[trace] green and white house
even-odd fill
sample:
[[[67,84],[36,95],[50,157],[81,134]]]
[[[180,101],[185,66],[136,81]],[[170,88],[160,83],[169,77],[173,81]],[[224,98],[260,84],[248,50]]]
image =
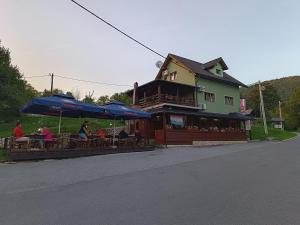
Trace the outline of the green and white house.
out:
[[[244,132],[244,121],[250,118],[240,113],[240,101],[239,88],[246,85],[231,76],[227,73],[228,67],[221,57],[205,63],[198,62],[169,53],[154,80],[141,86],[135,85],[135,89],[128,92],[129,95],[133,97],[133,104],[145,110],[153,113],[153,118],[149,125],[144,129],[144,133],[155,139],[157,143],[166,144],[191,144],[200,141],[237,141],[246,140],[246,133]]]

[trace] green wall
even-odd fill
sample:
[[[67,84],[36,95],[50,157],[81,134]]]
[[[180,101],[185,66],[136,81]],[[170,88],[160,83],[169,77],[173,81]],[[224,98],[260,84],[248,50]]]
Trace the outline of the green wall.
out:
[[[224,113],[235,112],[239,112],[240,97],[239,92],[239,87],[235,86],[227,85],[228,84],[222,82],[212,81],[201,78],[197,78],[197,84],[206,87],[205,91],[207,92],[214,93],[215,95],[215,102],[209,102],[205,101],[204,96],[204,92],[201,92],[197,91],[197,101],[199,106],[202,103],[206,103],[207,108],[206,110],[207,112]],[[234,104],[232,105],[226,105],[225,102],[225,96],[229,96],[234,98]]]
[[[223,76],[223,68],[222,67],[218,62],[217,65],[210,69],[209,71],[214,74],[218,76],[224,77]],[[216,70],[218,69],[222,72],[219,74],[217,74]]]

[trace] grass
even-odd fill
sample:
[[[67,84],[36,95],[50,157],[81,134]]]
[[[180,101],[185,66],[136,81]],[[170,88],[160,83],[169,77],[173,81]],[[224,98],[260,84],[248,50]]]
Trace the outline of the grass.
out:
[[[6,159],[6,151],[4,149],[0,149],[0,162],[3,161],[7,160]]]
[[[58,133],[58,127],[59,119],[58,117],[40,116],[29,116],[25,115],[18,118],[15,121],[3,123],[5,122],[0,123],[0,137],[8,137],[12,135],[12,131],[15,126],[16,121],[19,120],[21,121],[23,130],[24,130],[25,134],[29,134],[35,132],[38,128],[42,126],[46,126],[54,133]],[[80,127],[84,120],[89,120],[89,127],[93,130],[100,128],[106,128],[110,127],[113,121],[111,120],[88,119],[82,118],[62,118],[61,127],[61,132],[65,132],[76,133],[78,132]],[[124,124],[122,121],[116,121],[116,126],[120,126]]]
[[[253,140],[265,140],[269,138],[282,141],[296,136],[297,134],[297,133],[274,128],[268,127],[268,135],[265,135],[263,126],[257,125],[253,125],[251,131]]]

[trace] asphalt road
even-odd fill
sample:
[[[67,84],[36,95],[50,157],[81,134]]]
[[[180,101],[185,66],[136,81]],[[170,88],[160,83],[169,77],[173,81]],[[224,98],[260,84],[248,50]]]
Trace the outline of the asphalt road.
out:
[[[268,142],[226,146],[198,148],[194,147],[186,148],[175,148],[150,152],[108,155],[65,160],[57,160],[0,165],[0,225],[7,225],[42,225],[50,224],[61,225],[65,224],[130,225],[154,225],[231,224],[300,224],[300,137],[286,142]]]

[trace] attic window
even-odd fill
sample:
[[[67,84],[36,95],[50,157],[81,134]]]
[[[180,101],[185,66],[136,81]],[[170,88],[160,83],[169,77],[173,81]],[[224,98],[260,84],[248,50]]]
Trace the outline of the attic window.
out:
[[[172,80],[172,81],[177,79],[177,71],[175,71],[171,73],[170,76],[170,80]]]
[[[219,75],[221,75],[221,70],[220,69],[216,69],[216,73]]]

